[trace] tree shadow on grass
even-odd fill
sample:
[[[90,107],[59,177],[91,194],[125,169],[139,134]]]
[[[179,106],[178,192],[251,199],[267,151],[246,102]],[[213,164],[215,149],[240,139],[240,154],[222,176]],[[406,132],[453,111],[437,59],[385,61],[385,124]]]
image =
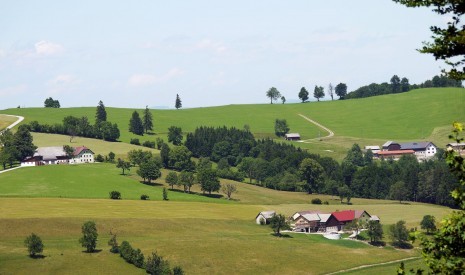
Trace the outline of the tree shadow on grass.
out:
[[[190,193],[186,192],[183,191],[185,190],[177,189],[169,189],[170,192],[174,192],[188,194],[196,195],[201,196],[213,198],[221,198],[225,197],[221,194],[209,194],[205,193],[205,194],[200,192],[190,191]],[[232,198],[231,200],[233,200]]]
[[[39,254],[35,254],[37,255],[28,255],[30,258],[35,259],[42,259],[46,258],[46,256]]]
[[[102,249],[95,249],[95,250],[91,252],[85,251],[87,250],[82,251],[82,253],[90,254],[94,254],[102,252]]]
[[[291,235],[287,234],[281,234],[271,233],[271,235],[276,237],[283,238],[293,238]]]
[[[150,182],[150,183],[142,181],[138,181],[141,183],[145,185],[152,186],[164,186],[163,184],[154,182]]]

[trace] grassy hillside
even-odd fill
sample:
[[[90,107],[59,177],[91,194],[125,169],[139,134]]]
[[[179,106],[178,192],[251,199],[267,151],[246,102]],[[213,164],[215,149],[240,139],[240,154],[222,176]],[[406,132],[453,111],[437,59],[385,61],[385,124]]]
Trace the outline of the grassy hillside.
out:
[[[459,88],[431,88],[416,90],[406,93],[342,101],[332,101],[291,104],[234,105],[215,107],[174,110],[152,110],[156,135],[147,135],[139,138],[143,140],[153,140],[158,136],[165,138],[168,127],[172,125],[180,126],[184,132],[192,131],[200,125],[219,126],[225,125],[241,128],[247,123],[250,127],[252,132],[258,137],[274,137],[274,119],[283,118],[287,120],[292,132],[299,132],[303,139],[316,139],[307,143],[298,143],[298,145],[320,154],[332,156],[340,159],[351,145],[356,142],[363,146],[369,144],[381,144],[388,140],[406,141],[411,140],[431,140],[441,146],[448,140],[441,135],[444,131],[446,137],[451,121],[465,121],[465,109],[462,104],[465,100],[465,89]],[[66,115],[83,116],[88,116],[92,122],[95,115],[95,106],[86,108],[70,108],[52,109],[38,108],[12,109],[1,111],[2,113],[26,116],[26,121],[37,120],[43,123],[59,123]],[[107,108],[108,120],[118,123],[121,133],[121,141],[127,142],[136,136],[128,132],[128,123],[133,109]],[[319,136],[326,136],[325,131],[301,118],[298,114],[302,114],[324,125],[334,131],[336,136],[330,139],[317,140]]]
[[[212,273],[221,274],[320,274],[358,266],[417,256],[417,251],[413,250],[402,251],[389,248],[382,249],[351,241],[329,241],[318,235],[291,234],[289,238],[276,238],[271,236],[269,228],[254,224],[254,216],[264,206],[254,205],[217,204],[193,202],[158,201],[116,201],[108,200],[35,198],[31,199],[13,198],[0,198],[0,207],[5,210],[0,213],[0,262],[0,273],[26,274],[38,268],[42,273],[56,274],[80,272],[110,274],[117,270],[124,270],[129,274],[143,274],[139,270],[133,269],[118,256],[110,254],[106,244],[110,229],[117,233],[119,241],[128,240],[133,246],[141,249],[145,255],[156,250],[173,264],[180,264],[188,274]],[[95,220],[100,234],[98,247],[102,252],[94,254],[83,253],[77,241],[80,235],[80,227],[85,220]],[[41,235],[46,247],[44,253],[46,258],[36,262],[28,258],[22,244],[24,237],[31,232]],[[416,211],[410,211],[410,205],[400,205],[400,209],[389,213],[390,207],[384,206],[385,211],[381,217],[391,220],[414,218]],[[428,206],[423,206],[422,212],[427,213],[435,209]],[[310,257],[312,264],[302,267],[301,263],[306,262]],[[268,205],[266,209],[274,209]]]
[[[17,118],[4,115],[1,115],[0,113],[0,131],[4,129],[11,124],[17,120]]]

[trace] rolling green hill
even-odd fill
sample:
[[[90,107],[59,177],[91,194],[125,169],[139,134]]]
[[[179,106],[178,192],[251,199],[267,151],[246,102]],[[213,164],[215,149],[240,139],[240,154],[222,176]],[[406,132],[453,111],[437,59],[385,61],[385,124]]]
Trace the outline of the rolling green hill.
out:
[[[353,143],[358,143],[362,146],[370,144],[381,144],[388,140],[404,141],[413,140],[430,140],[441,146],[448,142],[447,137],[451,121],[465,121],[465,89],[459,88],[430,88],[416,90],[405,93],[342,101],[331,101],[290,104],[263,104],[239,105],[173,110],[152,110],[154,121],[155,135],[136,136],[128,132],[129,119],[134,109],[112,108],[107,108],[108,120],[117,123],[121,131],[121,141],[128,142],[131,138],[138,137],[141,141],[148,140],[153,140],[158,136],[166,138],[167,128],[172,125],[180,126],[184,132],[189,132],[202,125],[213,126],[233,126],[241,128],[247,123],[256,137],[274,137],[274,119],[283,118],[287,120],[292,132],[299,132],[303,140],[314,139],[298,145],[313,152],[341,159]],[[38,108],[10,109],[1,111],[1,113],[25,116],[25,122],[36,120],[42,123],[60,123],[66,115],[81,116],[86,116],[93,122],[96,107],[84,107],[82,108],[65,108],[55,109]],[[318,139],[327,135],[325,131],[303,119],[297,114],[302,114],[320,123],[335,132],[335,137]]]

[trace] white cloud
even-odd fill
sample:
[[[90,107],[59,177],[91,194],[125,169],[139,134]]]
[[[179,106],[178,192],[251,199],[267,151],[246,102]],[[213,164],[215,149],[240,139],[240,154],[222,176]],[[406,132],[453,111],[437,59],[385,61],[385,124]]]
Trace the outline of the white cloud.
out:
[[[203,39],[203,40],[198,43],[197,43],[196,47],[199,49],[211,50],[219,54],[224,53],[227,49],[227,47],[222,44],[223,43],[213,41],[209,39]]]
[[[151,85],[156,83],[165,82],[184,73],[181,69],[178,68],[174,68],[162,75],[156,76],[158,75],[152,74],[135,74],[130,77],[128,81],[129,85],[134,86],[146,86]]]
[[[25,84],[20,84],[18,85],[9,87],[1,88],[0,89],[0,96],[13,96],[21,94],[27,90],[28,86]]]
[[[67,92],[71,92],[76,90],[76,86],[80,83],[80,81],[76,76],[69,74],[61,74],[52,79],[47,82],[48,92],[50,94],[58,94]]]
[[[64,47],[62,45],[54,43],[49,41],[42,40],[34,44],[35,49],[35,53],[39,55],[47,55],[45,56],[52,55],[60,54],[64,51]]]

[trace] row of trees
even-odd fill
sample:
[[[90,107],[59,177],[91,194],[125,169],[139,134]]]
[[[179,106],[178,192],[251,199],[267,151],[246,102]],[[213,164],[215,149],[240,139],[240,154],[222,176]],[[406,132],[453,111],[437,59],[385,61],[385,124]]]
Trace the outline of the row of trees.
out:
[[[33,138],[27,126],[25,125],[20,125],[17,131],[13,134],[11,130],[8,129],[0,133],[0,164],[5,170],[9,165],[10,169],[15,163],[23,160],[27,157],[33,156],[34,153],[37,147],[33,143]]]
[[[369,85],[363,86],[349,93],[346,97],[346,99],[361,98],[382,95],[388,94],[397,93],[407,92],[411,90],[420,88],[443,87],[462,87],[462,82],[454,80],[442,75],[443,76],[435,76],[430,80],[428,80],[420,84],[410,84],[408,79],[405,77],[401,78],[395,75],[390,79],[390,82],[384,82],[380,84],[376,83],[373,83]]]
[[[335,86],[334,88],[331,82],[328,86],[328,94],[331,98],[331,100],[334,100],[334,95],[338,95],[340,99],[344,99],[347,94],[347,85],[344,83],[340,83]],[[313,96],[318,101],[322,98],[326,97],[325,96],[324,87],[316,85],[315,86]],[[298,95],[299,99],[304,103],[308,101],[309,99],[309,93],[305,87],[302,87]]]
[[[102,101],[100,101],[97,107],[96,112],[95,124],[91,125],[88,118],[85,116],[81,117],[69,116],[65,117],[62,124],[57,123],[52,125],[46,124],[41,124],[37,121],[33,121],[27,124],[28,129],[33,132],[51,133],[58,134],[69,135],[71,141],[76,136],[100,139],[108,141],[116,141],[120,136],[120,131],[117,124],[107,121],[107,116],[105,108]]]

